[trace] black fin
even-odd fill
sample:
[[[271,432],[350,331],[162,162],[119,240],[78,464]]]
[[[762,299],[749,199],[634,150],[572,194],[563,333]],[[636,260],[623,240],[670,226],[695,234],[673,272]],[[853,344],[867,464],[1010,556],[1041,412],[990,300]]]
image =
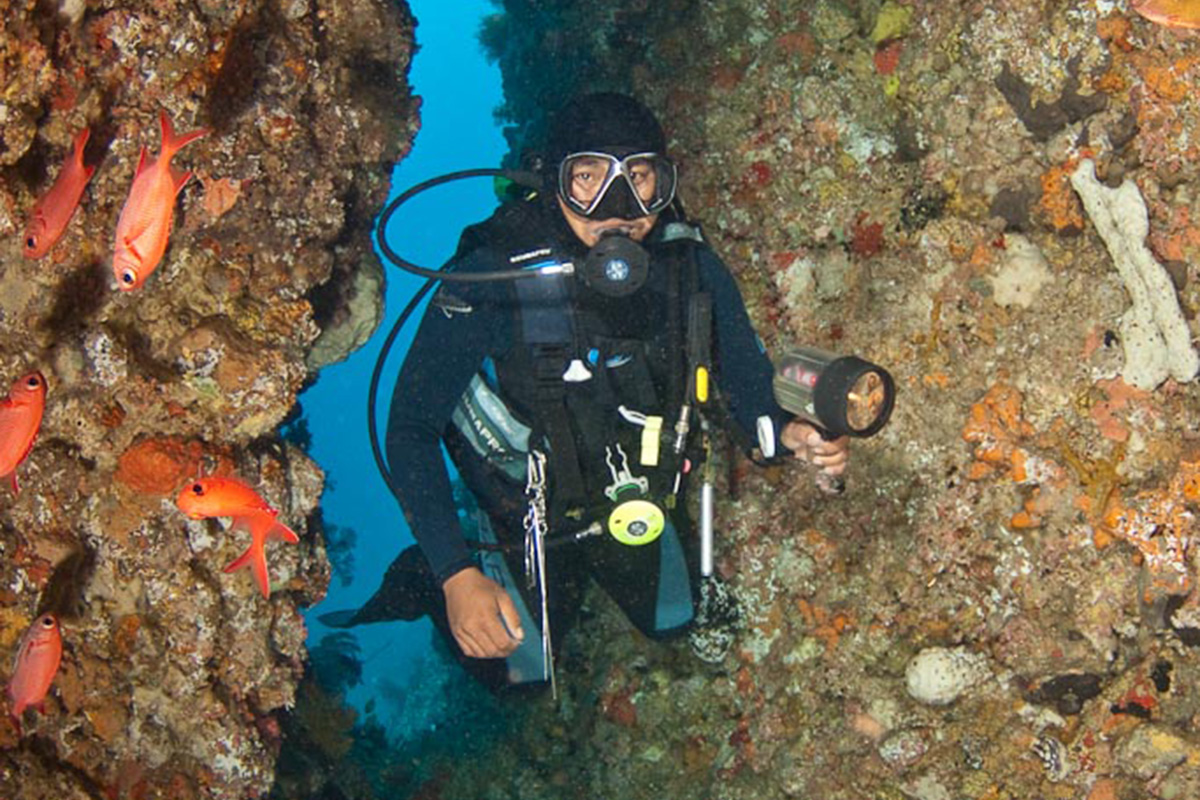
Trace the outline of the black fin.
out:
[[[318,619],[323,625],[333,628],[350,628],[356,625],[355,617],[358,613],[358,609],[348,609],[344,610],[331,612],[319,615]]]

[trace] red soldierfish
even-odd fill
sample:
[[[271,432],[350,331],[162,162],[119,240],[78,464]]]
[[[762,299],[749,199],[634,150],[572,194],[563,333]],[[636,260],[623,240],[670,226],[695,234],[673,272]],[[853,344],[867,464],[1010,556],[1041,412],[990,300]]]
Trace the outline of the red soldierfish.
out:
[[[8,686],[8,694],[11,705],[11,712],[19,728],[22,714],[27,707],[34,706],[40,710],[60,665],[62,650],[61,632],[57,618],[52,614],[43,614],[31,624],[21,639],[16,658],[14,670]]]
[[[73,153],[65,162],[51,188],[35,203],[24,234],[22,254],[27,258],[38,259],[46,255],[64,232],[78,205],[84,189],[94,172],[96,167],[85,167],[83,163],[83,151],[90,134],[89,129],[85,128],[75,136]]]
[[[146,147],[142,147],[132,188],[118,220],[115,237],[113,271],[120,290],[127,291],[139,288],[158,265],[165,251],[171,229],[177,194],[191,177],[191,173],[173,170],[170,165],[171,158],[185,145],[207,134],[207,130],[201,129],[176,137],[167,114],[160,112],[162,143],[159,157],[148,164]]]
[[[183,490],[176,501],[177,507],[191,519],[218,517],[232,517],[235,529],[247,530],[252,536],[251,544],[243,554],[224,569],[227,574],[248,565],[264,597],[270,597],[268,570],[265,554],[265,544],[268,539],[281,539],[286,542],[295,543],[300,539],[291,529],[276,520],[278,512],[267,504],[252,488],[237,480],[225,477],[211,476],[196,480]]]
[[[1200,29],[1200,0],[1133,0],[1131,6],[1136,12],[1153,22],[1170,27],[1194,29]]]
[[[40,372],[32,372],[18,379],[12,386],[9,395],[0,400],[0,480],[9,476],[13,493],[19,493],[16,469],[30,453],[40,428],[45,404],[46,381]]]

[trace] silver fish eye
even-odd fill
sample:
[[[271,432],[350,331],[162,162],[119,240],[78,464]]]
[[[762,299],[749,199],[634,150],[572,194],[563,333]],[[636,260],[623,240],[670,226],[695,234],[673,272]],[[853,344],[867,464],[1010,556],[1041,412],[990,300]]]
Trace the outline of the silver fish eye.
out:
[[[53,616],[48,614],[42,617],[40,621],[41,627],[48,629],[53,628],[55,624],[55,620]]]
[[[30,376],[27,381],[27,387],[32,389],[37,388],[40,384],[40,379],[36,376]]]
[[[132,270],[126,269],[128,270],[123,271],[121,278],[122,282],[128,285],[133,284],[136,280],[136,273]]]

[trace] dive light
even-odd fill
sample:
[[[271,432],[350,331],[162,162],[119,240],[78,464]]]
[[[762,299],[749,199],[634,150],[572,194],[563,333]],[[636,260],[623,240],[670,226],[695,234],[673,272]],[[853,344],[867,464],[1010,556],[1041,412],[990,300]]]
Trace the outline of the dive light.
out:
[[[895,385],[892,376],[883,368],[856,356],[842,356],[813,347],[798,347],[787,350],[777,361],[773,382],[774,397],[782,408],[815,427],[824,439],[831,440],[844,436],[863,438],[875,435],[886,425],[893,409],[895,394]],[[839,492],[844,488],[839,479],[821,482],[821,473],[818,481],[826,491]]]
[[[777,362],[773,383],[775,398],[781,407],[819,429],[827,440],[845,436],[864,438],[876,435],[886,424],[894,406],[895,388],[892,376],[883,368],[856,356],[840,356],[817,348],[801,347],[788,350]]]

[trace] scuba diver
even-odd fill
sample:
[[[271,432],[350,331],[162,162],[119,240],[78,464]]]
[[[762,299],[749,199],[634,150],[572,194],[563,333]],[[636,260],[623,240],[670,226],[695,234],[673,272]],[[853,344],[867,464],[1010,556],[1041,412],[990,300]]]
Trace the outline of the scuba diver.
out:
[[[711,573],[711,543],[704,555],[688,511],[685,488],[705,472],[714,428],[728,430],[760,464],[796,457],[835,477],[845,469],[849,439],[829,437],[783,410],[772,396],[772,365],[749,321],[737,284],[682,209],[662,127],[649,109],[626,95],[602,93],[577,97],[553,118],[544,152],[543,187],[502,204],[488,220],[466,228],[449,266],[456,280],[444,282],[430,302],[394,386],[386,437],[391,483],[417,541],[391,565],[380,589],[361,609],[323,615],[322,622],[339,627],[429,614],[461,664],[489,688],[553,684],[553,654],[578,613],[589,579],[596,581],[643,634],[660,640],[687,632],[706,614],[702,603]],[[442,453],[443,444],[467,491],[453,484]],[[516,270],[530,273],[527,279],[487,280]]]

